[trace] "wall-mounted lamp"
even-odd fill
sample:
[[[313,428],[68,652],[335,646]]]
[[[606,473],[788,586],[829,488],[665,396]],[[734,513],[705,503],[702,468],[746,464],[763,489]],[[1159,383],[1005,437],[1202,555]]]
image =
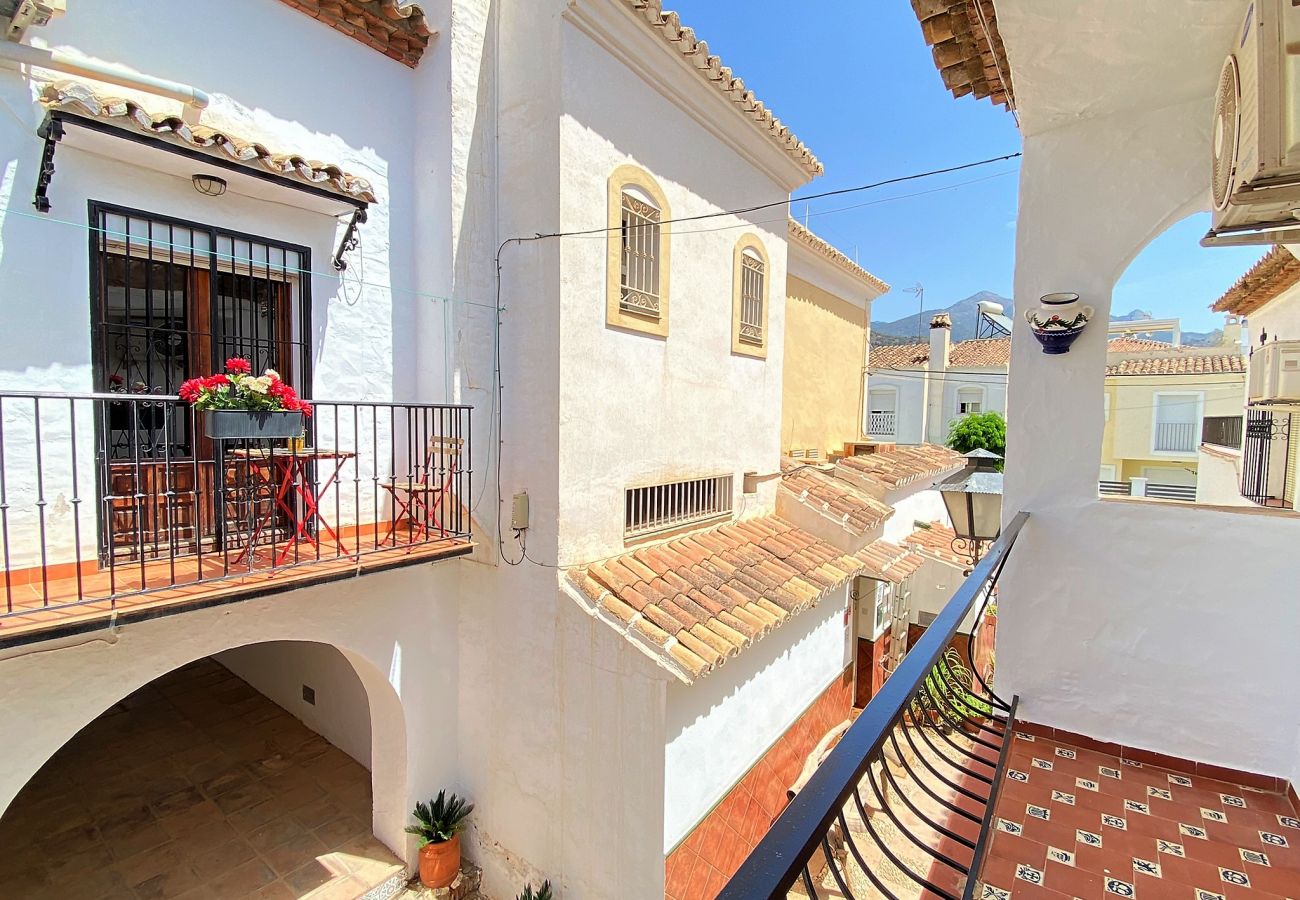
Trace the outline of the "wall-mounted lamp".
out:
[[[223,195],[227,189],[227,182],[220,177],[204,174],[194,174],[192,178],[192,183],[195,189],[202,194],[214,197]]]
[[[1041,306],[1024,311],[1024,317],[1042,346],[1044,354],[1057,355],[1067,353],[1071,345],[1082,332],[1094,314],[1093,307],[1080,304],[1080,296],[1074,293],[1060,292],[1043,295],[1040,299]]]

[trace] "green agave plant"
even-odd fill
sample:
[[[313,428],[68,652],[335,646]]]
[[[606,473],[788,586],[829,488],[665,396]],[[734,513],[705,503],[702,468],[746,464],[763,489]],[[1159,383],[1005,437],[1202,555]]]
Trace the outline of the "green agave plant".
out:
[[[420,846],[432,843],[442,843],[450,840],[465,828],[467,819],[474,809],[474,805],[466,802],[453,793],[449,795],[443,790],[430,802],[417,801],[413,814],[417,824],[406,827],[405,831],[420,838]]]
[[[549,880],[545,880],[540,887],[535,893],[531,884],[527,885],[524,891],[518,895],[517,900],[553,900],[553,896]]]

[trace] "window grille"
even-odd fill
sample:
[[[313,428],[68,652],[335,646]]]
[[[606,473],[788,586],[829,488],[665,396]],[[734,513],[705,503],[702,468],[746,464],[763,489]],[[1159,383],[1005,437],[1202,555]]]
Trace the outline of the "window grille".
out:
[[[625,192],[622,196],[620,308],[624,311],[656,319],[660,318],[660,303],[661,213],[659,209]]]
[[[673,529],[684,525],[730,515],[732,508],[733,476],[729,474],[640,487],[628,488],[625,492],[625,537],[637,537]]]
[[[763,344],[763,307],[765,284],[765,266],[762,260],[742,252],[741,269],[741,304],[739,341],[750,344]]]

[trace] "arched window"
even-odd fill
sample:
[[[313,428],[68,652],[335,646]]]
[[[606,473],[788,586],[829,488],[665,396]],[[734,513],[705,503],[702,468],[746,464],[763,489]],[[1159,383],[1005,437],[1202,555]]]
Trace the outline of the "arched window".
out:
[[[732,350],[737,353],[759,357],[766,357],[768,313],[768,297],[770,277],[768,257],[760,239],[752,233],[743,235],[736,245],[733,281],[733,303]]]
[[[984,412],[984,388],[976,386],[960,387],[957,393],[957,415],[962,416]]]
[[[616,169],[609,179],[609,220],[607,296],[607,324],[666,337],[668,328],[669,226],[662,224],[670,217],[666,197],[650,174],[635,166],[623,165]]]

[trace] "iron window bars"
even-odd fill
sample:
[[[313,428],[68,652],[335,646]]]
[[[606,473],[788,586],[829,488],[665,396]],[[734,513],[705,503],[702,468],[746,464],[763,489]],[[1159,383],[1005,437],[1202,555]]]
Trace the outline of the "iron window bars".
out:
[[[763,305],[766,275],[764,261],[743,251],[741,257],[741,304],[739,330],[739,341],[760,346],[763,342]]]
[[[1006,701],[995,693],[975,666],[969,686],[956,682],[944,656],[961,621],[979,603],[978,627],[1009,553],[1029,514],[1022,511],[1016,516],[836,746],[719,894],[718,900],[783,899],[797,880],[812,900],[837,895],[856,900],[864,887],[892,900],[899,896],[866,858],[870,854],[911,881],[904,894],[919,889],[948,900],[971,900],[991,834],[993,815],[1004,776],[1019,697]],[[907,865],[886,837],[896,831],[912,857],[922,853],[932,864],[922,873]],[[923,802],[904,791],[890,766],[899,767],[926,798]],[[924,811],[930,805],[947,811],[942,823]],[[862,825],[860,832],[849,827],[846,806]],[[818,874],[813,871],[814,859],[825,867]]]
[[[621,201],[621,260],[620,307],[623,311],[656,319],[660,318],[661,306],[660,285],[661,235],[661,210],[624,191]]]
[[[625,489],[625,538],[640,537],[724,516],[729,516],[733,507],[733,476],[729,474]]]

